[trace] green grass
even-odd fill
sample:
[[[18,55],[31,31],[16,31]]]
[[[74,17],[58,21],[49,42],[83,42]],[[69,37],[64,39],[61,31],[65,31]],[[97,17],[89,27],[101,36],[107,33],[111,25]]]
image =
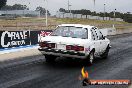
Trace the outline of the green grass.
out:
[[[36,30],[51,29],[53,29],[57,26],[55,25],[64,24],[78,24],[93,25],[101,28],[112,27],[113,24],[115,24],[115,26],[117,29],[121,29],[132,28],[132,24],[126,22],[116,21],[105,21],[97,20],[81,19],[77,19],[73,18],[75,19],[65,18],[48,18],[48,27],[45,26],[45,18],[17,18],[13,20],[6,20],[0,19],[0,26],[2,30],[8,29],[9,30],[15,30],[13,29],[18,30],[22,29],[29,30],[29,29]]]
[[[17,18],[16,21],[19,22],[45,22],[45,18]]]
[[[122,21],[111,21],[97,20],[83,19],[70,19],[62,18],[64,19],[60,18],[61,19],[57,18],[55,18],[51,20],[55,20],[53,21],[59,24],[63,24],[67,23],[72,24],[81,24],[92,25],[100,27],[101,28],[110,27],[114,26],[112,25],[115,24],[115,26],[118,30],[119,27],[119,29],[132,28],[132,24]]]

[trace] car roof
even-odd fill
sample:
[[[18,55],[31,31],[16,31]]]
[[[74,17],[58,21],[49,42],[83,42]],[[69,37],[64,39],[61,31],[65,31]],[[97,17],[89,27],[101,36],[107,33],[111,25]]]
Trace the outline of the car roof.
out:
[[[78,24],[62,24],[58,26],[68,26],[79,27],[91,29],[91,28],[95,26],[86,25]]]

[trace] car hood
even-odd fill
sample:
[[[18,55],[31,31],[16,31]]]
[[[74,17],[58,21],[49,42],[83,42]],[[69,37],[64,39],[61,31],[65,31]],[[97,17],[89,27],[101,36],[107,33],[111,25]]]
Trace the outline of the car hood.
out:
[[[42,38],[41,39],[42,42],[46,41],[59,44],[72,44],[73,45],[74,44],[83,45],[87,42],[89,41],[85,41],[89,39],[74,38],[69,37],[55,36],[47,36]]]

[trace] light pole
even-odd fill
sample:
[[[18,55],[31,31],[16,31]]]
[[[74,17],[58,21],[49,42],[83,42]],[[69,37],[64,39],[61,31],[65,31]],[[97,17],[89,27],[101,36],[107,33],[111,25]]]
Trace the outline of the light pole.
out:
[[[71,8],[70,8],[72,5],[71,6],[69,0],[68,1],[68,13],[70,13],[70,18],[71,16]]]
[[[72,16],[71,10],[71,6],[73,5],[69,5],[70,9],[70,17],[72,17],[71,14]]]
[[[30,1],[29,3],[29,7],[28,5],[30,11]]]
[[[72,13],[71,12],[71,8],[70,8],[72,5],[71,6],[69,0],[68,1],[68,12]]]
[[[68,1],[68,13],[69,11],[69,0]]]
[[[114,11],[114,21],[116,21],[116,8]]]
[[[107,4],[104,4],[104,21],[105,19],[105,12],[106,14],[105,5]]]
[[[48,16],[47,11],[47,5],[48,7],[47,3],[48,4],[47,0],[44,0],[45,4],[45,8],[46,12],[45,14],[46,18],[46,28],[48,25],[48,17],[47,14]]]
[[[113,23],[113,28],[115,28],[115,24],[116,18],[116,9],[114,9],[114,23],[113,21],[114,25]]]
[[[68,13],[70,13],[70,18],[71,16],[71,8],[72,4],[71,6],[69,0],[68,1]]]

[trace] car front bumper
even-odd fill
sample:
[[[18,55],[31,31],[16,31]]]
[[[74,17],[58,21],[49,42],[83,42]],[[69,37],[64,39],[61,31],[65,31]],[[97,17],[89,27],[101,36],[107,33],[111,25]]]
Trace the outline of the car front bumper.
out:
[[[47,55],[61,56],[67,57],[78,58],[85,59],[85,57],[86,57],[84,53],[82,53],[74,51],[70,51],[62,50],[54,49],[42,48],[38,48],[38,49],[42,54]]]

